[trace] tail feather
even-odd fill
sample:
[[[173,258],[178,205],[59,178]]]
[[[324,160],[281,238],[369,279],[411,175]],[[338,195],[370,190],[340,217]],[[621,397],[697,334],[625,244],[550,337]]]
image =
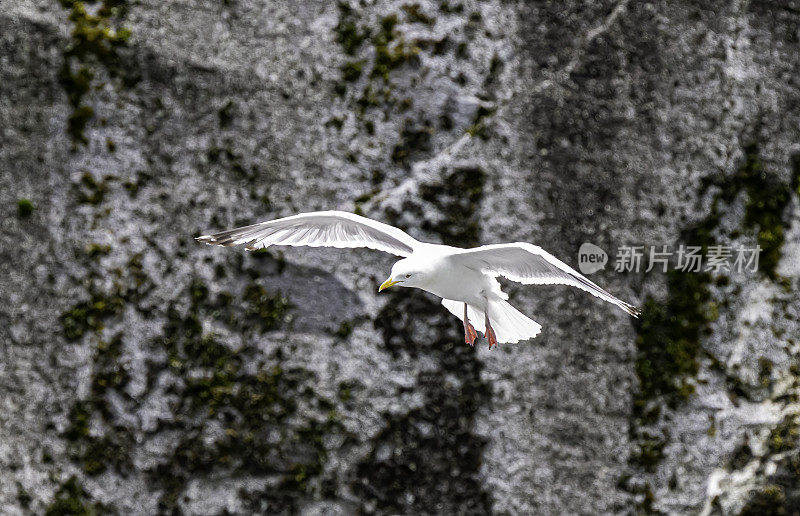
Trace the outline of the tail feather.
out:
[[[500,343],[513,343],[534,338],[541,332],[541,325],[524,315],[506,301],[500,300],[494,300],[489,303],[489,314],[491,324]],[[468,304],[468,317],[477,331],[485,332],[485,311]],[[442,304],[447,310],[463,321],[463,303],[443,298]]]

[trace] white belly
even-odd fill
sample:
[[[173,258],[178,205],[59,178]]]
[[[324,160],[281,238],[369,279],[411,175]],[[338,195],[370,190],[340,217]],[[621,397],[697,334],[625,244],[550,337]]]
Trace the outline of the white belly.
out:
[[[477,307],[484,307],[487,297],[493,297],[494,293],[493,284],[495,280],[485,274],[465,267],[455,267],[442,263],[442,267],[437,269],[430,283],[420,288],[443,298],[467,303]]]

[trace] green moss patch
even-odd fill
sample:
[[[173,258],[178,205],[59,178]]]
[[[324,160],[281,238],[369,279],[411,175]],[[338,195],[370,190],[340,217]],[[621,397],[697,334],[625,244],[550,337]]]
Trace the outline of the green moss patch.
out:
[[[79,203],[83,204],[98,205],[102,203],[109,188],[109,182],[113,180],[113,176],[107,175],[98,181],[89,171],[83,173],[76,187],[78,199]]]
[[[645,433],[637,441],[638,448],[632,458],[634,462],[642,467],[649,472],[654,472],[656,467],[664,457],[664,448],[667,444],[666,440],[660,436],[656,436]]]
[[[478,108],[478,109],[474,117],[473,122],[467,130],[468,134],[473,137],[478,137],[484,140],[488,138],[487,125],[487,119],[496,111],[482,106]]]
[[[88,399],[75,401],[68,415],[69,424],[62,436],[69,441],[69,452],[72,460],[81,464],[85,474],[92,476],[97,475],[111,468],[126,474],[132,470],[131,452],[135,444],[132,434],[126,428],[116,425],[105,395],[109,390],[122,391],[129,381],[129,375],[120,361],[123,347],[122,335],[118,334],[109,342],[102,341],[98,344],[93,361],[90,395]],[[92,417],[97,417],[104,432],[99,435],[93,435],[90,431]]]
[[[772,430],[767,440],[767,444],[775,470],[766,480],[766,485],[752,491],[749,499],[743,508],[740,514],[745,516],[764,515],[790,515],[795,513],[800,505],[800,426],[798,422],[799,416],[791,414],[784,417]],[[732,467],[739,469],[745,466],[748,461],[740,460],[738,464],[732,461]],[[748,460],[752,458],[752,454],[745,456]]]
[[[486,179],[486,172],[478,167],[460,167],[452,170],[443,172],[441,182],[424,184],[420,186],[419,195],[424,201],[442,205],[446,215],[446,219],[433,224],[426,220],[423,224],[424,229],[435,232],[442,236],[443,242],[448,245],[468,247],[479,245],[480,237],[480,225],[479,210]]]
[[[280,294],[275,295],[268,292],[263,286],[253,283],[245,288],[242,295],[242,300],[246,305],[245,316],[260,328],[261,333],[268,330],[277,324],[290,307],[288,300]]]
[[[770,433],[767,443],[771,453],[775,454],[793,450],[797,448],[800,435],[800,427],[798,424],[798,416],[792,415],[784,418]]]
[[[125,304],[124,298],[118,296],[105,294],[101,292],[92,292],[91,297],[88,301],[82,302],[77,304],[62,314],[61,319],[64,337],[68,340],[77,340],[88,332],[98,332],[103,329],[105,320],[121,314]]]
[[[705,187],[713,185],[719,187],[721,191],[715,200],[714,211],[719,200],[730,205],[739,194],[746,195],[745,213],[741,228],[756,232],[758,243],[762,250],[759,261],[759,271],[772,280],[776,280],[776,268],[781,257],[781,251],[784,240],[785,211],[791,199],[792,186],[782,182],[765,169],[759,157],[758,144],[752,143],[744,147],[745,161],[733,177],[722,179],[712,179],[706,182]],[[791,183],[796,183],[800,174],[800,170],[795,170],[795,176]]]
[[[89,299],[79,302],[64,312],[60,318],[64,337],[69,341],[77,340],[89,333],[99,333],[104,327],[106,321],[122,314],[127,303],[138,301],[153,285],[143,271],[140,254],[136,254],[130,258],[123,269],[116,269],[108,272],[115,278],[112,288],[107,291],[101,290],[94,286],[93,279],[97,274],[92,272],[89,279]]]
[[[339,21],[334,30],[336,42],[340,44],[347,55],[355,55],[363,43],[369,36],[369,32],[359,27],[354,12],[346,2],[338,2],[338,7],[340,15]]]
[[[247,284],[238,296],[225,292],[212,294],[204,282],[196,278],[171,301],[161,335],[148,344],[153,347],[148,364],[148,389],[153,388],[154,378],[167,374],[175,378],[166,394],[175,401],[171,406],[172,416],[161,423],[157,431],[179,430],[181,437],[178,447],[157,466],[144,472],[155,490],[161,490],[160,511],[174,512],[189,479],[216,473],[233,478],[241,475],[281,476],[280,488],[241,495],[249,511],[260,512],[265,506],[295,512],[301,499],[317,486],[316,480],[323,471],[328,452],[324,442],[328,434],[344,435],[334,402],[316,394],[314,373],[301,367],[286,365],[281,349],[266,357],[254,337],[281,325],[289,308],[288,300],[256,283]],[[126,400],[134,411],[139,401],[131,399],[125,391],[130,379],[124,363],[125,336],[121,333],[110,340],[99,340],[93,359],[89,397],[75,402],[68,412],[69,423],[61,436],[67,441],[70,457],[89,477],[110,471],[123,476],[131,473],[136,428],[113,412],[108,396]],[[242,347],[233,350],[206,326],[223,325],[246,336]],[[207,427],[220,428],[225,432],[210,443],[203,435]],[[137,275],[123,271],[121,283],[134,289]],[[86,334],[100,327],[86,322],[82,328]],[[99,321],[111,316],[102,312]]]
[[[17,205],[17,213],[20,218],[27,218],[32,214],[34,210],[34,206],[31,200],[23,198],[18,200]]]
[[[419,62],[417,56],[419,49],[414,45],[408,45],[405,41],[395,30],[398,20],[397,15],[388,15],[380,20],[380,29],[372,39],[375,52],[375,59],[370,76],[374,78],[381,78],[384,82],[388,82],[390,72],[406,64]]]
[[[87,144],[88,140],[85,134],[85,128],[94,116],[94,111],[92,107],[84,103],[84,96],[95,86],[96,68],[103,67],[112,78],[123,76],[130,77],[130,73],[122,66],[119,55],[119,49],[125,46],[131,34],[129,30],[118,25],[125,13],[127,2],[116,0],[104,0],[93,15],[85,5],[97,3],[92,1],[61,0],[62,7],[69,10],[68,19],[72,25],[71,39],[64,53],[64,59],[60,72],[60,82],[73,109],[68,119],[67,131],[74,143]]]
[[[353,83],[366,76],[362,89],[354,95],[360,121],[367,109],[381,106],[385,104],[391,105],[395,102],[391,94],[390,74],[405,65],[419,63],[418,53],[422,50],[416,41],[407,43],[396,28],[400,22],[398,15],[393,13],[380,18],[378,27],[371,30],[360,26],[357,14],[347,3],[339,2],[340,21],[335,29],[335,38],[347,56],[356,56],[369,44],[371,51],[368,59],[350,59],[341,65],[341,81],[334,85],[335,94],[345,96],[348,89],[348,83]],[[418,6],[408,5],[404,8],[408,22],[421,22],[424,16]]]
[[[641,387],[634,401],[635,415],[643,416],[649,401],[663,395],[673,407],[679,400],[685,399],[695,391],[690,381],[697,375],[699,367],[698,359],[701,349],[700,341],[706,331],[707,326],[714,318],[714,306],[708,286],[711,280],[710,273],[687,273],[679,271],[669,271],[667,281],[668,299],[662,303],[649,298],[644,304],[641,317],[634,322],[638,334],[636,340],[638,353],[635,365]]]
[[[97,514],[96,510],[89,502],[89,497],[78,481],[76,477],[73,476],[63,483],[56,492],[53,502],[45,509],[45,516],[92,516]]]
[[[369,27],[358,15],[358,10],[346,2],[339,2],[339,22],[335,29],[335,38],[348,58],[341,66],[341,78],[332,85],[335,94],[353,103],[355,118],[369,135],[375,134],[375,120],[370,120],[367,115],[380,109],[384,120],[389,119],[391,110],[401,113],[410,111],[416,100],[413,94],[399,95],[392,80],[399,73],[420,70],[411,80],[412,86],[425,77],[427,70],[422,68],[421,55],[443,56],[449,51],[456,57],[467,57],[466,42],[458,44],[447,35],[438,39],[424,36],[406,39],[404,28],[412,24],[435,25],[436,19],[432,14],[426,13],[421,3],[402,4],[397,12],[390,12],[379,18],[377,25]],[[429,117],[417,116],[415,120],[405,120],[398,134],[398,143],[390,149],[392,162],[406,167],[414,152],[429,153],[432,133],[437,126],[445,130],[453,130],[453,120],[445,113]],[[487,122],[495,110],[490,107],[479,107],[466,133],[485,139],[489,137]],[[495,96],[490,90],[495,86],[504,62],[494,54],[488,64],[482,98],[491,99]],[[462,13],[463,5],[442,4],[442,13]],[[482,21],[481,16],[471,16],[465,29],[474,32]],[[468,80],[462,72],[456,80],[463,86]],[[357,161],[357,156],[351,156],[351,161]]]
[[[364,64],[364,61],[350,61],[341,66],[342,76],[345,81],[352,82],[358,80],[361,76]]]
[[[140,189],[146,185],[152,178],[151,174],[143,170],[138,170],[134,176],[124,180],[122,184],[130,196],[132,198],[136,198]]]
[[[94,243],[91,243],[86,245],[84,249],[86,255],[91,258],[108,255],[111,251],[111,247],[110,245]]]

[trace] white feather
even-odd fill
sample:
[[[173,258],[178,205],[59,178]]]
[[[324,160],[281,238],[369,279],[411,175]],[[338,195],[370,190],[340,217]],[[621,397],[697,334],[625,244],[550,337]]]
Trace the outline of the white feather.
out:
[[[514,343],[524,340],[535,338],[541,331],[541,325],[521,313],[507,301],[496,300],[489,303],[490,322],[496,334],[499,343]],[[475,329],[480,332],[485,333],[485,311],[468,304],[467,316]],[[442,299],[442,305],[449,311],[463,322],[464,303],[447,299]]]
[[[613,296],[557,258],[534,244],[516,243],[487,245],[472,249],[461,250],[453,254],[450,259],[455,264],[479,270],[494,276],[500,275],[510,280],[525,284],[561,284],[576,287],[613,304],[635,317],[640,313],[637,308]]]
[[[198,237],[198,241],[212,245],[229,246],[247,244],[248,251],[276,245],[346,248],[366,247],[405,257],[413,253],[419,242],[398,228],[355,214],[338,211],[321,211],[301,214]]]

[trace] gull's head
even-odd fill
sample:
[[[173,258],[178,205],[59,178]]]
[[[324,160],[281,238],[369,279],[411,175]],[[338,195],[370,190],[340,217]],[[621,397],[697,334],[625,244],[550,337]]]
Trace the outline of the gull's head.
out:
[[[426,274],[425,268],[409,259],[403,259],[394,264],[389,278],[380,285],[379,292],[394,285],[398,285],[404,287],[419,287],[423,285]]]

